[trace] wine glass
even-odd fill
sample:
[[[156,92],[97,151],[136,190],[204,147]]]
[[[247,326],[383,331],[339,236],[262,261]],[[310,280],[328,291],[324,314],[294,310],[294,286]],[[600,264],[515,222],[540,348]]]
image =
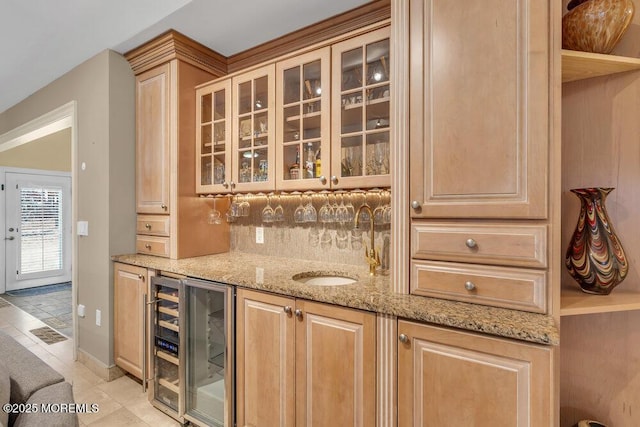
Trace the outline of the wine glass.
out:
[[[333,209],[329,203],[329,198],[327,193],[325,193],[325,202],[318,212],[319,221],[323,223],[332,223],[334,219]]]
[[[335,221],[341,224],[344,224],[350,221],[349,218],[349,212],[347,206],[345,206],[344,201],[344,194],[341,194],[341,198],[340,205],[337,205],[337,206],[334,211],[335,213]]]
[[[222,223],[220,210],[219,212],[216,207],[216,199],[214,196],[213,203],[213,208],[209,211],[208,218],[208,224],[214,225],[218,225]]]
[[[304,223],[305,221],[305,208],[302,203],[302,194],[299,194],[299,206],[295,209],[294,214],[294,221],[297,223]]]
[[[262,213],[262,221],[265,223],[272,223],[274,220],[274,211],[270,204],[270,195],[268,195],[267,198],[267,204],[263,210]]]
[[[312,198],[311,194],[308,195],[309,199],[309,200],[306,206],[305,207],[305,215],[304,213],[305,222],[316,222],[317,220],[317,212],[315,208],[312,203]]]
[[[374,216],[374,223],[377,224],[381,224],[385,221],[383,221],[384,213],[385,206],[383,205],[382,198],[382,194],[378,192],[379,199],[377,207],[375,208],[373,212]]]
[[[276,222],[280,222],[284,221],[284,211],[280,201],[280,195],[278,195],[278,204],[274,210],[273,219]]]
[[[243,201],[239,204],[238,211],[238,215],[242,217],[246,217],[249,216],[250,212],[250,205],[248,201],[248,195],[245,195]]]

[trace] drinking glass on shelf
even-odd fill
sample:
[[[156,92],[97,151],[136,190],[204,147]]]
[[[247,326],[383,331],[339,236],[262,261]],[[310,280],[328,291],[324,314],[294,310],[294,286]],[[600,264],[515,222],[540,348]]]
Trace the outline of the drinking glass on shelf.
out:
[[[317,212],[315,208],[312,203],[312,197],[313,196],[309,195],[309,200],[306,206],[305,207],[305,215],[304,213],[305,222],[316,222],[317,220]]]
[[[297,223],[304,223],[305,221],[305,208],[302,203],[302,196],[300,193],[299,202],[299,206],[295,209],[294,214],[294,221]]]
[[[263,210],[262,213],[262,222],[267,223],[272,223],[274,220],[274,211],[270,204],[270,196],[267,196],[267,204]]]
[[[387,156],[387,151],[386,149],[387,143],[382,142],[375,145],[374,150],[374,160],[376,168],[375,173],[379,175],[387,174],[388,172],[386,165],[388,163]]]

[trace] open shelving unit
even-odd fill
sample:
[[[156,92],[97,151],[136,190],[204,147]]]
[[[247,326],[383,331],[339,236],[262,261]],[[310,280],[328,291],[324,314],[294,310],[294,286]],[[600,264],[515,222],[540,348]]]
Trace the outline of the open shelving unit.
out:
[[[640,292],[621,289],[614,289],[610,295],[593,295],[582,292],[576,283],[572,283],[571,286],[563,286],[561,293],[561,301],[560,316],[567,316],[636,310],[640,310]],[[640,58],[636,58],[612,55],[566,50],[562,49],[562,83],[632,71],[640,70]]]

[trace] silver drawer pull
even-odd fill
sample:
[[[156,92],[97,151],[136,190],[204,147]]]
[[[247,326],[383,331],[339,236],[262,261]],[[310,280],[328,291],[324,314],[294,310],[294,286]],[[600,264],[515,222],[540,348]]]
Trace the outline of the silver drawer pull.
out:
[[[477,248],[477,243],[474,239],[470,238],[468,239],[467,239],[465,243],[468,248],[473,249]]]
[[[166,210],[167,210],[167,206],[166,204],[162,204],[161,207],[161,209]]]
[[[464,286],[467,291],[472,291],[476,289],[476,285],[472,282],[471,281],[467,281]]]
[[[145,244],[145,248],[150,250],[152,246],[150,245],[152,244],[147,244],[149,243]]]
[[[409,342],[409,338],[408,336],[404,334],[400,334],[399,336],[399,340],[400,342],[405,344]]]
[[[147,230],[151,230],[152,227],[151,224],[147,223],[146,222],[145,227]]]
[[[421,205],[419,201],[415,200],[411,202],[411,207],[414,209],[419,209]]]

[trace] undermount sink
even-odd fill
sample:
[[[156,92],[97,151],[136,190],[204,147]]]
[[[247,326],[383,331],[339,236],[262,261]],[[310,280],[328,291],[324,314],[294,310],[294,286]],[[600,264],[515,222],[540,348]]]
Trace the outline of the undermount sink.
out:
[[[348,285],[357,282],[357,279],[355,279],[346,275],[340,275],[326,274],[318,272],[310,272],[306,273],[295,274],[292,278],[294,280],[308,285],[317,286],[337,286]]]

